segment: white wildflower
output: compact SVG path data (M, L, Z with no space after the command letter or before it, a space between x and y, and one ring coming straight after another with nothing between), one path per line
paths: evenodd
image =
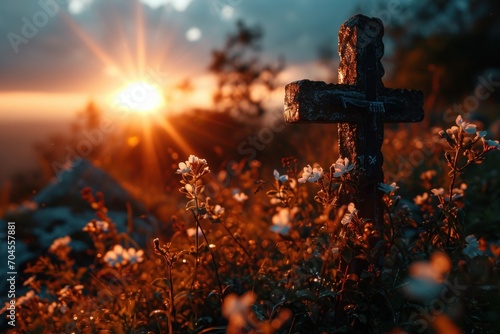
M398 187L394 181L393 183L389 185L384 183L379 183L379 185L378 189L382 191L387 194L388 194L399 189L399 185Z
M54 240L50 247L48 251L53 253L54 252L60 247L68 245L71 241L71 237L67 236L59 238L58 238Z
M349 224L352 220L357 214L358 210L355 208L355 204L353 203L349 203L347 210L347 211L341 221L342 224L344 225Z
M482 255L483 253L479 248L479 243L477 239L474 235L470 235L465 238L465 240L467 244L465 248L464 248L462 252L466 255L471 258Z
M300 183L304 183L307 181L313 183L319 180L323 174L323 170L320 166L312 168L309 164L308 166L303 168L303 172L302 177L298 179L299 184Z
M475 134L476 132L476 125L468 122L464 121L461 115L458 115L456 119L456 124L460 127L461 127L463 131L469 134Z
M284 181L288 180L288 175L284 174L286 175L280 175L278 171L275 169L273 174L277 181L278 180L280 182L286 182Z
M340 158L335 162L334 167L335 171L333 175L335 177L340 177L354 168L354 164L349 164L349 159L347 158L341 159L343 158Z
M238 192L240 193L235 193L233 196L234 199L240 203L242 203L246 201L247 199L248 201L248 196L244 193L242 192Z

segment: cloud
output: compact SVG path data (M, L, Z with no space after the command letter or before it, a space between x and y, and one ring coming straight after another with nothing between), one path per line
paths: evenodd
M3 56L0 62L0 70L5 76L0 82L0 90L50 90L59 89L67 85L72 86L72 82L78 82L74 78L84 77L86 68L93 65L93 60L87 58L86 54L64 23L64 17L68 15L65 6L55 1L50 5L46 7L39 5L49 3L40 1L20 2L7 1L0 4L0 21L5 22L0 28L0 35L5 37L0 44L0 51ZM79 64L84 66L75 66Z
M185 10L189 5L192 1L193 0L140 0L144 3L148 5L152 8L155 9L161 6L167 5L171 5L174 9L181 12Z
M158 68L180 79L184 76L194 77L205 73L210 60L211 50L222 46L228 34L234 30L236 20L243 19L248 25L258 24L264 29L263 47L265 60L275 60L278 55L284 56L288 63L310 62L315 59L318 45L329 41L335 46L338 27L349 16L352 5L345 5L344 1L319 0L312 2L300 0L214 0L202 1L180 0L144 0L145 5L133 0L112 0L100 1L78 0L41 0L37 1L0 1L0 54L0 70L3 74L0 79L0 91L58 91L96 93L120 84L125 78L137 75L141 64ZM144 33L141 39L141 21L144 26Z
M338 29L345 20L352 15L353 7L352 2L324 0L308 1L277 1L268 6L269 1L259 0L257 1L243 1L238 12L239 16L249 22L262 25L265 34L264 49L272 54L283 54L290 62L303 61L309 61L316 58L317 47L322 43L330 42L336 50Z

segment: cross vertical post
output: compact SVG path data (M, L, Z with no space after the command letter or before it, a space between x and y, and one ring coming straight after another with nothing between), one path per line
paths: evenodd
M372 220L379 231L383 225L383 194L379 188L379 184L385 182L382 168L383 158L381 151L384 134L384 123L417 122L423 120L423 95L421 91L385 88L382 81L384 70L381 61L384 51L382 39L384 32L381 20L360 15L356 15L349 19L340 27L338 47L340 58L338 73L338 84L329 84L305 80L290 83L285 88L285 102L284 119L290 123L338 123L340 156L355 164L354 173L348 174L348 179L357 189L343 187L339 199L339 204L346 205L353 202L359 210L361 217Z
M383 221L383 208L382 197L378 189L378 184L383 183L384 179L382 167L383 159L381 148L383 141L384 130L381 115L384 111L383 105L377 104L377 96L382 93L383 87L382 78L384 71L381 61L384 50L382 39L384 32L382 22L378 19L371 19L365 16L358 15L346 21L340 28L339 33L338 51L340 56L340 62L338 70L338 83L355 86L360 91L365 93L365 104L367 108L364 122L342 123L338 125L340 156L349 158L350 162L358 166L358 173L347 176L350 181L358 185L358 189L355 191L346 187L340 195L340 204L354 202L359 209L362 217L374 220L376 226L380 227ZM353 176L359 179L353 181Z

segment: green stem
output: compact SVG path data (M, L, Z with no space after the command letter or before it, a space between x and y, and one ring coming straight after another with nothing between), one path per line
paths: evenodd
M458 135L457 146L453 160L451 180L448 191L449 195L448 200L446 204L446 213L445 211L448 228L447 239L448 244L450 243L451 237L452 228L450 219L448 213L452 203L454 186L456 179L456 177L460 170L457 170L459 155L463 146L463 133L460 128ZM444 204L443 207L444 210Z
M173 320L175 324L176 321L176 311L174 301L174 292L173 281L172 268L173 264L171 263L170 262L168 266L169 270L169 274L170 288L170 299L172 314Z
M192 290L197 277L198 266L199 262L199 241L198 230L201 229L199 222L197 218L197 214L199 211L199 207L196 184L197 180L196 178L195 178L191 186L193 187L193 198L195 202L196 208L196 215L192 208L190 211L192 214L194 218L196 223L195 230L195 265L194 270L193 277L190 289Z
M332 194L332 190L333 178L334 171L333 164L330 168L329 182L328 193L328 199L330 199Z
M481 159L485 154L485 152L482 152L472 160L468 161L465 165L459 168L458 169L458 173L461 173L472 164L477 162L477 161L481 160Z
M452 176L449 188L449 199L447 205L448 209L450 205L451 205L453 192L454 184L458 173L457 169L458 161L459 154L461 150L461 143L459 143L459 147L457 149L455 153L455 155L452 168Z
M198 247L199 249L199 242L198 229L200 229L199 223L194 212L191 209L191 212L196 221L195 234L195 265L194 270L193 277L190 289L192 290L195 282L196 280L198 268L199 258Z
M336 303L335 307L336 311L336 315L335 317L334 324L336 324L336 323L339 318L339 316L338 315L343 308L342 304L344 291L344 288L346 280L347 273L349 268L349 264L347 262L346 265L345 271L343 275L341 289L338 297L338 303ZM339 270L342 262L342 260L341 259L339 262Z
M191 211L196 222L197 227L199 227L204 239L207 244L208 249L210 253L216 276L220 292L220 298L222 298L222 286L219 275L218 271L218 267L215 260L215 257L210 247L210 244L206 236L205 231L201 228L198 217L193 213L195 212ZM197 235L197 230L196 233Z
M254 261L250 254L248 252L243 246L235 237L225 225L222 221L220 223L222 227L226 230L229 235L235 242L243 251L246 255L252 262L252 265L254 265Z

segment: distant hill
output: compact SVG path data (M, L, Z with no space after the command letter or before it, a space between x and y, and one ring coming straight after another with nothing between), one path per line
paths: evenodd
M33 120L23 121L0 120L0 160L2 164L0 168L0 185L15 173L31 170L37 167L36 157L34 152L34 144L48 139L49 135L58 134L67 134L69 130L69 125L70 121L66 120L62 121L57 120L37 121Z

